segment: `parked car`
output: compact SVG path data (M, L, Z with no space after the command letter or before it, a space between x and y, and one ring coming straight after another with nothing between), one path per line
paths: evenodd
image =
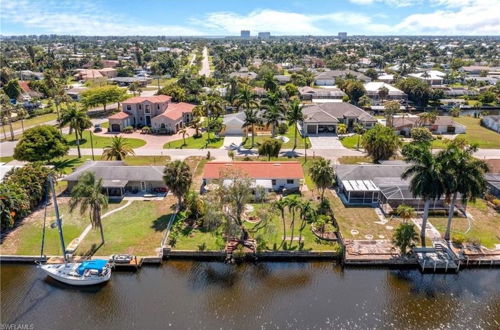
M101 132L102 130L102 128L100 124L95 124L94 127L94 132Z

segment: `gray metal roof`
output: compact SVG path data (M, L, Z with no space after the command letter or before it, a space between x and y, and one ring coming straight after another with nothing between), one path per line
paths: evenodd
M349 103L343 102L337 103L326 103L313 105L304 107L304 113L306 117L305 122L307 123L316 122L320 123L324 121L330 122L334 122L336 121L331 119L336 119L348 117L355 117L362 121L367 122L376 122L376 119L365 111Z
M114 184L113 182L119 186L123 185L118 181L146 181L150 182L153 181L158 182L163 181L163 166L127 166L121 161L88 161L78 168L71 174L63 178L63 181L78 181L79 177L86 172L91 171L99 179L103 179L104 183Z

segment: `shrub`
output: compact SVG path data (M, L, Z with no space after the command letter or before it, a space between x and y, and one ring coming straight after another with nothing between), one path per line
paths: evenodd
M123 133L133 133L134 129L132 126L127 126L123 129Z
M277 129L278 133L278 134L282 135L286 134L288 130L288 126L287 123L280 123Z
M452 236L452 243L457 246L461 246L466 240L466 236L460 233L457 233Z
M141 131L142 134L150 134L151 132L151 127L147 126L144 126Z

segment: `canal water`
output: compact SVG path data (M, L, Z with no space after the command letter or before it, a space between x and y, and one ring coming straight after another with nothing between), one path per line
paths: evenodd
M34 266L1 264L1 323L8 324L30 326L34 329L166 329L239 329L372 328L420 329L448 327L452 329L465 328L500 329L500 271L493 269L464 270L455 275L423 275L417 270L404 270L343 268L328 262L294 263L267 263L231 265L215 262L170 261L158 267L144 267L137 273L114 272L111 281L105 285L91 288L72 288L44 277Z

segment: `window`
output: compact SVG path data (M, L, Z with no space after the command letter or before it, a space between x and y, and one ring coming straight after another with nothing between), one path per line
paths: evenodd
M150 106L148 105L145 106L145 111L146 113L150 113Z
M292 179L287 179L287 184L293 184L294 182L294 180Z
M143 121L143 117L140 117L140 121L142 122Z
M131 105L127 105L127 110L131 110Z
M157 110L161 109L160 108L159 104L158 106L157 104Z
M139 104L139 109L141 110L142 109L142 105Z
M276 180L274 179L272 179L272 185L276 185Z

